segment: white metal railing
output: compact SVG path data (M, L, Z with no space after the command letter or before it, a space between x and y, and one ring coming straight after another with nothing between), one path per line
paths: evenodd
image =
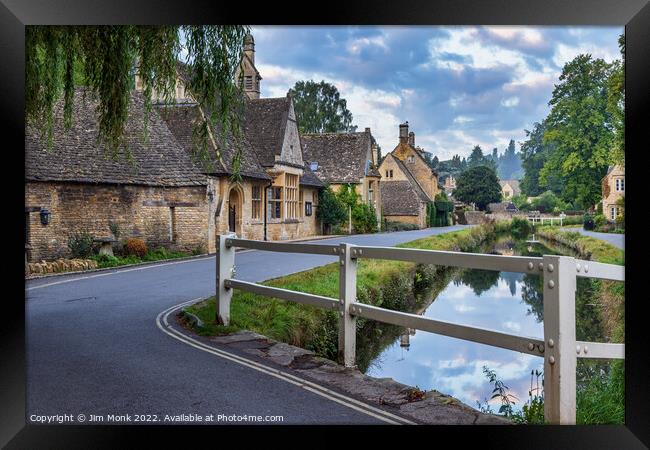
M624 359L625 344L583 342L576 340L575 295L577 277L583 277L624 281L624 266L613 265L581 260L566 256L548 255L541 257L508 256L386 247L360 246L344 243L338 245L326 244L280 243L239 239L232 233L218 238L216 293L218 323L228 325L230 321L230 302L235 289L332 310L339 311L339 361L349 367L355 366L356 348L356 318L360 317L516 351L544 358L545 388L544 404L546 421L553 424L575 424L576 410L576 358ZM361 258L395 260L476 269L538 274L544 277L544 339L513 335L493 330L441 321L417 315L364 304L356 301L357 260ZM339 257L339 298L333 298L288 290L234 279L235 247L278 252L330 255Z

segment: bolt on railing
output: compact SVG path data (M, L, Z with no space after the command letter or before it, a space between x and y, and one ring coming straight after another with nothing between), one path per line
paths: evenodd
M230 325L230 305L234 288L318 307L337 310L339 317L338 360L347 367L354 367L356 356L356 318L360 317L526 353L544 358L545 385L544 412L546 421L553 424L576 424L576 372L577 358L624 359L624 345L576 341L575 298L577 276L624 281L624 267L578 260L567 256L545 255L541 257L523 257L384 247L357 246L346 243L335 245L277 243L239 239L233 234L219 235L216 263L216 319L219 324ZM357 262L359 258L398 260L447 266L526 273L537 273L544 278L544 340L508 334L497 331L440 321L408 313L357 303ZM339 295L337 299L235 280L235 245L266 251L330 255L339 257Z

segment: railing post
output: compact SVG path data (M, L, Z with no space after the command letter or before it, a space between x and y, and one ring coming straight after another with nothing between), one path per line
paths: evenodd
M576 321L575 304L576 282L576 265L574 257L543 255L544 285L543 297L544 317L544 413L546 422L552 424L576 424L576 365L577 361L576 346Z
M357 260L353 257L352 252L355 246L345 243L341 243L339 250L339 262L340 266L339 285L339 329L338 356L339 362L344 364L347 367L354 367L356 358L356 317L350 314L350 306L356 302L357 276Z
M230 305L233 292L231 288L226 288L224 284L225 280L234 277L235 246L226 246L226 239L237 237L234 233L225 234L219 235L217 241L216 266L216 320L218 324L227 326L230 322Z

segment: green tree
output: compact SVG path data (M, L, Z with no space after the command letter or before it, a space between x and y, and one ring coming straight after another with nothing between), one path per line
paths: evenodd
M463 202L468 203L474 203L479 210L484 210L489 203L501 201L501 188L494 170L486 166L478 166L471 168L464 172L458 177L456 190L454 192L454 197Z
M521 175L522 168L520 156L516 152L515 145L515 141L511 139L507 148L498 160L498 174L501 179L518 179Z
M349 132L356 131L356 126L352 125L353 115L347 108L347 101L341 97L337 88L333 85L324 81L317 83L312 80L298 82L289 91L289 95L293 98L295 110L299 127L302 133Z
M544 143L543 139L547 124L543 121L534 123L532 131L525 130L527 140L520 144L520 156L524 173L520 185L522 192L529 196L537 196L546 190L550 190L556 194L562 193L563 183L562 177L557 174L547 174L544 186L540 184L540 173L553 149L553 145L548 143Z
M129 102L136 69L141 75L144 87L145 109L144 138L152 103L152 91L156 91L169 101L173 98L179 60L184 51L188 79L187 86L199 104L209 113L203 122L196 125L197 136L203 136L201 148L204 157L207 146L206 128L208 122L221 122L223 129L237 134L240 122L237 105L242 98L234 77L240 63L245 37L249 31L248 26L218 26L208 25L186 26L130 26L27 26L25 45L26 65L25 69L26 117L28 122L37 123L51 148L53 140L55 103L63 96L64 122L67 129L73 122L72 107L76 84L83 84L89 93L98 99L99 138L116 159L122 149L128 158L129 153L123 135L129 109Z
M550 103L551 111L547 119L547 128L542 142L555 146L540 172L540 184L545 185L551 176L562 176L565 180L562 196L566 201L576 201L584 208L591 208L601 197L601 186L600 181L605 174L608 166L613 162L613 152L614 136L611 115L607 108L607 86L613 67L601 59L592 59L590 55L579 55L564 66L559 83L555 86Z
M610 114L615 135L614 140L614 153L613 158L614 162L624 165L625 157L625 57L625 35L621 34L618 41L621 54L621 60L614 62L611 74L607 84L608 91L607 104L607 110Z
M470 155L467 160L467 167L487 166L496 172L497 168L497 165L495 161L494 162L490 156L486 157L483 152L480 146L476 145L473 149Z
M327 233L330 232L332 227L339 225L346 221L348 217L347 207L339 201L329 185L320 191L319 196L319 202L316 215L323 225Z

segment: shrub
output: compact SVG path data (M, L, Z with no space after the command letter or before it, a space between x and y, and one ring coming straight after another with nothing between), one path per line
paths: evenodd
M407 223L395 221L391 221L385 220L385 230L389 232L398 231L409 231L418 229L418 225Z
M551 191L546 191L532 202L531 209L538 210L543 213L554 212L558 212L568 208L568 205L565 203Z
M512 235L518 238L522 239L528 236L532 232L532 227L530 223L527 219L517 217L513 217L511 224L511 231Z
M70 235L68 239L68 247L72 254L73 258L86 258L90 256L93 252L93 236L86 232L81 232Z
M147 253L147 248L145 243L143 240L136 238L128 238L124 245L124 251L126 255L132 255L137 256L142 259Z
M593 217L595 227L599 228L603 226L607 221L604 215L600 214L598 214Z
M377 218L375 209L370 205L363 203L355 205L352 211L352 221L355 232L360 233L371 233L377 231Z
M202 244L200 244L192 250L191 254L194 256L202 255L207 253L205 246Z
M105 254L99 254L92 257L98 264L98 268L113 267L121 265L121 260L116 257L111 255Z
M319 206L316 210L316 216L323 224L326 234L328 231L332 234L341 234L336 231L347 218L347 208L338 199L336 195L332 190L330 186L328 186L319 192Z

